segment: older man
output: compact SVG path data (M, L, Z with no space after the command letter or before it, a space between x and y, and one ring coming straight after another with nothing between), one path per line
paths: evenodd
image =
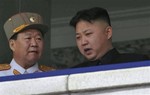
M52 70L54 69L51 67L43 66L45 65L40 66L37 61L39 60L43 51L44 42L43 40L44 34L48 31L48 27L42 23L42 18L39 14L27 12L23 12L25 13L20 13L13 16L6 21L4 25L4 29L9 42L10 49L12 50L13 54L13 58L10 64L0 64L0 76L5 76L14 75L32 73L45 71Z

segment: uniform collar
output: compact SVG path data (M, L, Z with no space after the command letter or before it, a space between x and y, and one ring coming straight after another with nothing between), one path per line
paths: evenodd
M112 49L105 54L101 59L100 62L103 64L108 64L112 62L112 59L115 59L117 55L118 57L119 53L116 49L117 48L114 48Z
M24 72L30 73L39 72L40 71L38 67L38 63L37 63L31 67L27 69L25 69L18 64L13 58L10 64L12 69L15 69L22 74L26 73Z

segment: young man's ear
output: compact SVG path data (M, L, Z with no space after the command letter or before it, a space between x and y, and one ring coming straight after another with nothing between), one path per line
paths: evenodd
M107 39L111 39L112 37L112 27L111 26L107 26L106 31Z
M12 51L16 50L15 49L15 41L11 39L9 41L9 46Z

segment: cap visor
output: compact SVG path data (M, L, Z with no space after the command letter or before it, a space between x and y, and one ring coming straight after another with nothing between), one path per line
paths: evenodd
M41 33L44 34L47 32L48 32L48 26L47 25L39 24L33 24L29 25L20 30L20 32L28 29L36 29L40 30Z

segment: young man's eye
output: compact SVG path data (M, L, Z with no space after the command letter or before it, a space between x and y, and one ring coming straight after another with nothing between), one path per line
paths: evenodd
M80 39L80 36L76 36L76 39Z
M28 37L24 39L28 39L28 40L32 38Z

